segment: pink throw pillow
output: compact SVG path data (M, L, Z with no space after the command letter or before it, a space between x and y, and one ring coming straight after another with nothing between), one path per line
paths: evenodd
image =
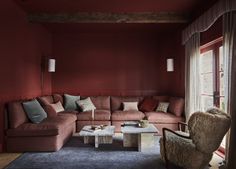
M170 99L169 112L179 117L183 115L182 114L184 110L184 99L182 98L175 97L171 97Z
M56 102L58 103L50 104L52 107L56 112L56 113L64 111L64 109L60 101Z

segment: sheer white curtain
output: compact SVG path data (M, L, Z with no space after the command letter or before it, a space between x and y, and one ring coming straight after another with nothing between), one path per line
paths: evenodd
M223 35L224 39L223 46L224 54L225 70L225 74L229 76L225 76L225 94L226 110L230 115L232 119L232 123L230 132L229 136L227 140L227 160L228 168L236 168L236 162L234 158L236 157L236 150L235 152L236 144L235 142L236 138L236 12L229 12L224 15L223 20L224 18L223 25L224 29L223 30Z
M186 119L188 120L191 114L195 112L196 111L200 110L200 33L195 33L187 42L185 45L185 111Z

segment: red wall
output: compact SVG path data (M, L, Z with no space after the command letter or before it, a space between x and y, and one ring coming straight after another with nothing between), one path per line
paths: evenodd
M71 33L55 33L53 37L53 51L57 61L56 73L52 74L52 86L53 92L65 93L79 93L83 95L151 95L155 94L184 95L184 62L184 49L181 45L181 33L177 31L168 33L163 36L155 32L148 33L133 31L106 32L99 30L99 32L87 33L83 32ZM166 59L172 56L175 60L175 71L171 73L166 72ZM119 25L115 28L119 30Z
M41 91L41 78L41 64L42 56L51 56L51 36L43 26L29 24L26 19L26 14L14 3L10 0L0 0L0 24L1 22L0 31L0 54L1 58L0 65L0 75L1 79L0 88L0 152L2 151L4 142L3 136L4 120L4 106L6 102L13 100L19 99L30 98L43 94L47 94L51 93L51 78L49 74L45 72L44 89L45 90Z

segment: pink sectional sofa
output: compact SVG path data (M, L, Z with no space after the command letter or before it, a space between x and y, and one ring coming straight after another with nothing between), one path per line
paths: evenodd
M8 104L8 111L7 115L8 115L6 134L7 152L15 152L38 151L55 151L59 150L70 137L71 137L75 130L75 126L76 116L72 114L66 114L60 113L55 117L50 116L42 121L42 122L38 124L34 124L30 122L24 110L22 104L22 100L17 102L12 102Z
M144 97L108 96L90 96L91 100L96 107L94 121L92 121L92 112L90 111L85 112L75 111L63 111L56 114L50 105L59 101L64 105L64 99L63 95L58 94L54 94L50 96L43 96L37 98L40 103L49 116L38 124L31 123L27 117L22 105L22 101L12 102L8 104L7 119L8 124L6 130L6 134L7 152L14 152L37 151L58 151L72 135L75 132L79 132L84 125L97 124L115 125L115 132L120 132L121 124L127 121L137 121L145 118L149 120L149 122L155 125L159 131L159 135L162 135L161 131L163 127L169 128L173 130L176 130L178 126L178 122L183 122L185 119L183 115L184 100L181 98L177 98L165 96L155 96L151 97L161 102L170 102L174 100L176 101L169 108L169 113L158 112L126 111L123 111L123 102L138 102L139 104L143 101ZM86 98L86 96L82 96L81 99Z

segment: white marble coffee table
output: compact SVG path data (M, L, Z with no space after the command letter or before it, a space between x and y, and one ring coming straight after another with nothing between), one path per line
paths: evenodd
M133 126L125 126L121 127L121 131L123 134L123 146L126 147L138 147L138 150L141 152L147 152L151 150L152 150L153 146L154 146L155 142L154 134L158 133L158 129L152 124L148 124L148 126L144 128Z
M99 144L112 144L113 140L114 130L115 130L115 126L107 126L103 129L98 131L91 131L91 126L89 125L86 126L85 125L79 133L79 135L84 137L84 144L95 143L95 148L98 148Z

